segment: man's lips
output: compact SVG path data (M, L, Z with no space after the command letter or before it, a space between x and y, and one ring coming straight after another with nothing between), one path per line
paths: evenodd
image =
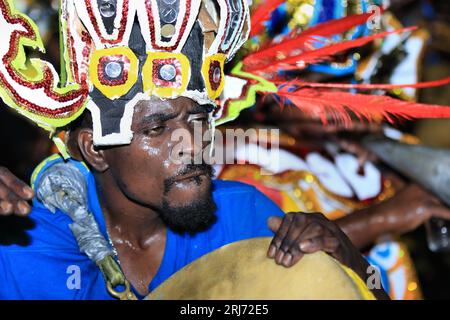
M184 180L192 179L196 177L202 176L203 175L207 175L207 171L205 170L197 170L192 172L191 172L187 174L182 175L174 179L174 181L178 182Z

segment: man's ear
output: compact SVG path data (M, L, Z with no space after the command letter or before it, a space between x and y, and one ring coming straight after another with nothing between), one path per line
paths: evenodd
M109 167L105 157L104 150L99 149L95 148L93 141L93 134L91 129L82 129L78 132L77 139L79 150L84 160L93 168L97 171L102 172L106 171Z

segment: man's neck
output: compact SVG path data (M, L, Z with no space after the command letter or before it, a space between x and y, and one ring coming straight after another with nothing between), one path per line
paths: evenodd
M109 175L106 174L101 177L96 177L96 182L99 198L109 235L113 242L118 241L122 243L127 243L135 249L145 250L151 246L156 241L160 241L162 235L165 235L165 226L156 211L132 201L126 197L114 183Z
M165 225L154 210L143 206L136 203L127 198L114 182L112 178L105 174L101 176L96 176L96 184L100 202L110 238L117 252L121 267L126 277L137 291L143 296L148 294L148 286L158 271L164 255L167 235Z

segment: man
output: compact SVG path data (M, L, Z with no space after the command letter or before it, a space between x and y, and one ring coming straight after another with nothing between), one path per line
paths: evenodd
M144 296L174 272L204 254L229 243L247 238L272 235L272 231L276 233L268 254L277 263L289 267L298 261L304 253L325 250L363 275L367 264L343 233L333 224L320 215L291 214L286 216L268 199L251 187L237 183L217 181L211 182L211 168L205 165L191 166L175 165L168 160L169 153L176 142L170 141L170 131L179 128L188 127L197 121L207 122L207 112L187 98L178 98L171 101L138 104L135 110L132 128L135 134L132 143L128 146L97 150L93 146L91 128L79 128L70 137L77 140L76 150L71 150L72 154L80 153L84 162L88 164L94 176L89 178L89 203L101 229L107 230L125 275L140 296ZM26 246L2 246L2 275L6 277L1 292L2 298L109 298L100 273L84 254L80 253L68 226L70 219L60 212L53 214L35 203L30 217L36 226L28 231L31 243ZM69 290L66 285L66 269L71 264L81 266L82 285L79 290ZM188 144L179 151L187 157L192 157L203 148ZM161 111L174 116L168 120L162 121L156 117ZM24 272L28 267L25 261L32 262L35 269L29 273ZM43 291L34 291L35 286L48 287ZM9 174L3 174L4 182L11 181ZM20 212L25 206L20 201L16 207Z
M225 2L219 2L220 11L212 1L180 1L175 3L126 1L63 1L61 20L65 61L67 74L65 86L56 87L55 73L51 66L40 60L25 60L23 45L40 46L40 39L31 20L16 11L11 1L2 0L0 21L8 39L0 49L5 64L1 70L1 93L5 102L53 133L58 129L67 129L67 150L60 150L72 156L66 163L81 172L86 183L87 216L93 215L94 221L85 238L79 238L72 218L59 206L50 211L45 199L34 199L29 219L2 218L0 226L23 234L21 239L4 239L0 245L0 298L18 299L108 299L120 295L108 277L104 282L103 275L118 262L126 280L127 298L142 297L183 266L203 255L226 244L243 239L276 234L268 250L268 257L288 268L301 259L303 254L323 250L357 272L361 278L365 278L368 264L338 227L319 214L292 213L285 216L273 203L253 188L239 183L211 181L212 168L204 164L194 165L192 160L204 151L205 146L195 145L193 138L195 125L201 125L204 131L210 126L212 105L223 87L223 65L234 53L246 38L248 13L245 1L231 6ZM20 198L30 199L33 193L2 170L0 212L5 215L15 212L25 216L31 208ZM79 252L87 242L98 241L102 236L109 241L116 258L108 265L92 260L88 252ZM36 184L41 182L46 171L61 163L62 159L52 159L37 171ZM182 130L189 137L181 142L172 140L172 132ZM231 25L223 24L224 12L233 17ZM373 291L380 298L385 297L383 289ZM96 229L100 238L92 239ZM180 14L172 17L167 12ZM89 110L83 111L84 102Z

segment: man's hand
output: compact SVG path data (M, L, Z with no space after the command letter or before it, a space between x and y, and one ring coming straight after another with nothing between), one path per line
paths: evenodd
M269 219L269 227L275 234L268 251L268 257L275 259L275 262L286 267L290 267L299 261L305 253L311 253L322 250L328 253L342 263L352 268L359 267L361 255L353 245L346 235L342 232L336 224L329 220L322 213L288 213L283 219L279 217L273 217Z
M27 185L12 174L8 169L4 167L0 167L0 216L4 215L8 215L15 214L23 216L29 214L31 211L31 206L26 202L33 198L34 194L33 190Z
M333 222L329 220L321 213L300 213L288 213L283 218L277 217L273 217L269 219L269 227L275 234L268 251L268 257L275 259L275 262L286 267L291 267L300 260L305 253L313 253L319 251L325 251L343 264L354 270L360 276L363 281L367 281L369 264L355 247L343 231ZM382 288L371 290L377 299L390 299Z

